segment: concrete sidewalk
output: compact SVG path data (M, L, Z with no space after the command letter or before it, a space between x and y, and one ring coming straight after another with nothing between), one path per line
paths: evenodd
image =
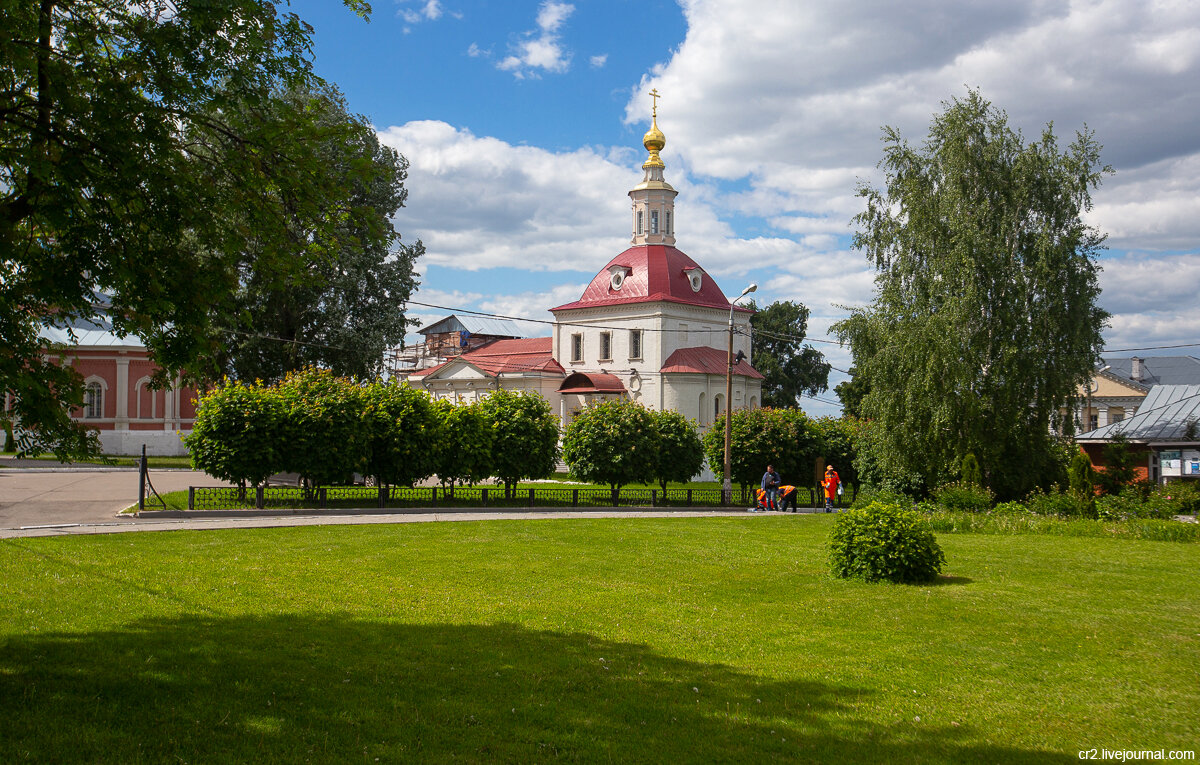
M545 520L583 518L668 518L785 516L783 513L748 513L744 510L665 510L645 508L578 510L568 511L531 508L518 511L462 508L447 511L430 508L415 508L401 511L354 510L328 511L294 511L288 514L263 514L230 516L231 511L219 516L217 510L198 518L198 513L166 513L146 513L139 517L120 517L108 522L70 523L31 525L0 530L0 539L55 536L103 534L144 531L209 530L243 528L273 528L303 526L387 524L495 520Z

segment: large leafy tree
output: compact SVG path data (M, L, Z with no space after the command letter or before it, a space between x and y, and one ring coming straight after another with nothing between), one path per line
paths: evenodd
M922 148L911 147L894 128L884 128L884 188L861 187L867 209L856 217L855 243L877 268L875 301L834 328L851 345L857 369L868 385L860 414L874 421L883 473L920 476L927 489L954 472L966 452L974 453L984 468L986 482L1002 497L1016 497L1046 479L1057 466L1049 425L1052 414L1068 403L1091 373L1107 314L1099 308L1096 256L1105 238L1081 218L1091 206L1091 193L1110 169L1100 164L1100 146L1085 128L1067 148L1061 150L1050 125L1031 143L1009 126L1005 115L972 90L965 99L952 99L934 119Z
M566 429L563 440L563 458L575 478L585 482L606 484L615 490L628 483L645 483L654 479L658 462L660 440L655 415L640 404L629 400L613 400L591 404L578 413Z
M859 374L855 366L849 368L850 379L838 384L834 389L842 405L844 415L850 417L862 417L862 401L869 389L869 385L865 377Z
M762 405L769 407L797 407L801 394L815 395L827 389L830 366L819 351L803 342L806 335L809 309L802 304L790 301L780 301L758 310L751 318L752 330L752 358L755 368L764 375L762 390Z
M211 305L236 287L239 262L263 240L279 268L298 268L292 241L297 215L306 221L313 242L334 240L338 221L325 215L329 200L346 194L336 178L322 172L320 128L301 108L265 120L270 94L319 84L310 67L310 27L269 0L131 0L114 4L100 0L0 0L0 293L0 325L6 346L0 354L0 388L12 394L26 449L53 448L63 455L96 448L68 418L65 405L80 401L80 376L46 361L38 334L44 326L106 312L118 333L140 335L164 370L163 377L215 356L224 338L214 331ZM343 0L361 15L370 10L363 0Z
M401 342L406 326L404 307L416 283L412 265L423 252L423 244L403 245L390 220L406 199L407 160L393 149L380 144L373 128L363 118L349 114L340 95L332 87L319 90L277 94L266 116L289 122L294 111L304 113L315 125L322 143L319 173L345 192L326 198L327 207L314 220L308 211L288 215L289 234L282 249L270 239L253 242L240 268L239 286L226 302L216 307L216 323L230 326L221 366L241 379L275 380L305 366L318 365L345 376L373 377L379 374L385 350ZM279 268L280 257L303 264L301 268Z

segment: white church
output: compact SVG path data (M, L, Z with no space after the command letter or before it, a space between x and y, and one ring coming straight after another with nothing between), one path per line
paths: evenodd
M724 410L731 304L715 280L703 268L675 246L674 200L678 192L665 181L660 155L666 140L656 125L656 108L642 143L650 154L642 166L645 179L628 193L632 201L632 246L612 259L597 273L577 301L549 309L555 318L551 337L497 340L407 377L411 385L424 388L437 398L468 402L478 400L497 388L535 391L550 403L564 428L583 407L596 400L628 398L655 410L674 410L695 421L705 431ZM750 309L733 307L734 353L740 355L732 371L732 408L758 408L763 377L751 364Z

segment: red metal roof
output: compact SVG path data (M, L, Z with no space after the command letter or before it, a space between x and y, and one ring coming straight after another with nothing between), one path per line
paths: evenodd
M506 373L523 372L543 372L565 374L564 370L552 356L552 337L498 340L463 354L448 362L414 373L413 377L424 377L456 361L466 361L492 377Z
M728 356L727 351L709 347L680 348L670 355L660 370L663 373L695 373L719 375L724 376L727 370ZM764 376L751 366L746 360L734 364L733 374L762 380Z
M692 290L688 272L695 269L703 270L682 251L668 245L641 245L630 248L614 258L600 270L587 287L579 300L549 310L557 311L599 306L665 301L717 308L728 311L730 304L712 276L704 272L701 289L697 292ZM619 290L612 289L610 267L623 265L629 269ZM737 311L750 311L737 305Z
M620 379L610 373L594 372L590 373L576 372L567 377L563 382L558 390L561 393L602 393L617 394L624 393L626 389Z

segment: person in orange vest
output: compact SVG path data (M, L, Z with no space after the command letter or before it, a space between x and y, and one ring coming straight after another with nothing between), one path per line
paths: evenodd
M840 487L840 478L834 469L832 465L826 467L824 479L824 486L826 498L825 509L826 513L832 512L833 508L833 503Z

